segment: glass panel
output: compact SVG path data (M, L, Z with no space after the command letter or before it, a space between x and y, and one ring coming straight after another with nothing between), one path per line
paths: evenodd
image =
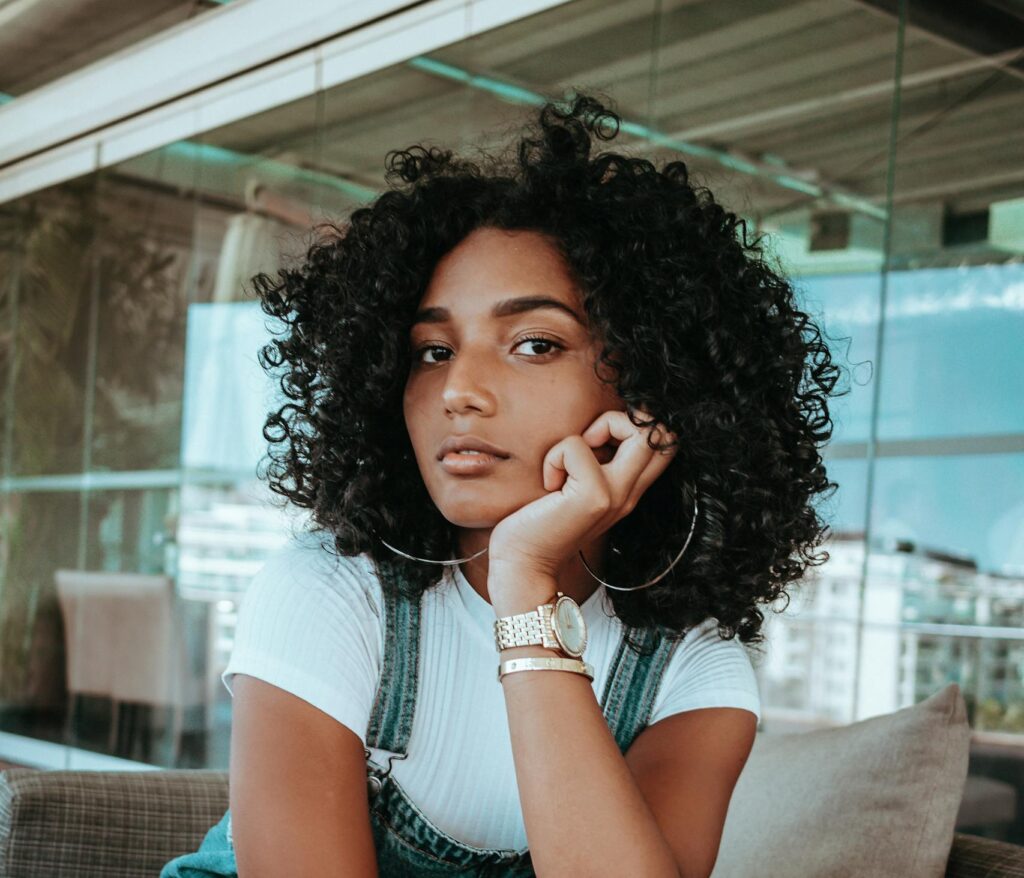
M120 472L176 469L179 452L187 295L187 275L193 231L194 212L189 199L180 196L180 180L165 175L166 158L164 150L107 170L100 188L100 212L98 232L98 293L94 372L90 402L90 455L86 465L89 471ZM187 162L177 173L188 174Z
M173 559L178 598L192 613L205 618L203 649L205 728L194 749L185 747L180 758L184 763L227 768L229 753L231 700L220 678L230 655L238 604L252 575L302 521L302 513L276 505L255 472L268 447L261 432L268 411L281 407L281 392L259 364L258 353L279 327L260 309L251 280L260 271L274 277L279 269L291 267L304 257L315 223L338 216L360 204L370 190L361 183L351 183L322 160L322 96L315 96L204 134L170 149L166 167L177 176L190 175L194 231L191 269L188 275L179 460L183 482L180 505L174 521Z
M1024 336L1024 173L1020 144L1024 138L1024 81L1006 53L1020 51L1020 23L998 4L982 4L972 12L910 0L893 174L893 223L880 377L877 460L871 514L872 554L866 594L892 593L888 616L866 617L865 626L902 621L902 662L889 662L860 683L863 694L901 678L899 699L920 700L950 681L961 685L974 731L968 792L982 775L1015 785L1018 799L1024 784L1019 766L1024 753L1021 632L1024 621L1024 414L1019 405L1024 378L1020 339ZM1024 842L1024 815L995 810L981 818L962 813L957 827Z
M182 512L177 525L177 539L173 548L179 597L194 615L206 614L204 657L208 726L203 748L195 753L198 764L227 768L229 755L231 698L220 677L227 665L233 643L239 605L250 580L270 554L282 546L290 534L304 526L304 516L292 510L283 511L268 503L264 482L226 475L221 482L212 480L188 484L183 488Z
M183 756L202 750L208 706L205 671L208 617L205 606L183 604L177 597L172 576L167 572L173 561L173 529L178 499L177 489L105 490L87 493L86 563L61 571L58 581L66 608L66 656L69 686L68 743L74 747L128 759L171 766L188 761Z
M871 411L874 389L874 362L877 342L882 275L873 273L803 275L794 279L803 309L813 315L823 328L833 359L848 371L841 385L850 392L830 400L829 411L834 423L833 437L828 446L829 455L855 455L862 458L867 451L864 446L871 432Z
M14 340L17 334L18 294L26 231L25 218L26 207L21 201L0 205L0 477L9 476L11 443L8 432L13 426L13 418L9 409L14 399L13 384L16 368L14 359L15 351Z
M3 590L0 602L0 730L57 743L64 741L66 696L68 684L64 645L67 622L58 595L55 579L56 570L77 568L81 541L81 493L55 490L27 493L5 492L0 510L3 514L2 543L4 549Z
M866 659L859 642L867 527L868 465L885 254L885 206L893 76L897 61L897 22L850 2L819 6L780 2L751 8L750 4L684 6L662 23L656 95L658 126L695 155L686 162L726 206L741 212L764 238L765 250L791 278L799 307L811 316L844 373L829 407L834 432L823 452L829 478L839 484L835 494L816 503L830 530L821 547L830 557L789 587L791 602L781 601L766 617L765 646L755 661L761 685L766 729L786 731L853 720Z
M1024 263L1003 260L989 264L893 271L889 278L884 369L891 380L883 381L879 429L879 439L911 440L1008 434L1024 435L1024 405L1019 404L1024 376ZM1019 222L1024 229L1024 199ZM1024 448L1022 437L1015 447ZM1020 248L1024 253L1024 230Z
M876 462L876 481L872 512L872 529L879 541L908 541L918 548L965 560L980 570L1010 576L1024 576L1024 455L964 455L882 458Z
M11 378L13 396L7 400L12 416L9 474L21 477L76 473L81 472L88 380L91 300L96 277L96 235L99 207L97 201L98 176L91 176L36 193L17 202L24 218L20 270L16 277L17 320L14 329L15 370Z

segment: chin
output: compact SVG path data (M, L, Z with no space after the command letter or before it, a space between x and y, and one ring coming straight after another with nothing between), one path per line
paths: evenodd
M460 486L446 492L443 496L432 497L437 507L446 520L454 526L469 529L491 529L502 520L536 498L528 497L517 502L505 496L499 498L493 496L493 489L474 491L465 486Z
M506 511L488 505L469 503L450 503L438 504L439 510L446 520L454 526L467 529L490 529L497 525L500 521L514 510L510 508Z

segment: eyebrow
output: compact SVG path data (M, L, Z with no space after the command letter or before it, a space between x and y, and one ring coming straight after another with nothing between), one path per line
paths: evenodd
M502 318L538 309L555 309L570 315L577 323L585 328L586 324L577 312L563 302L555 299L543 296L526 296L498 301L493 307L491 313L494 318ZM441 323L448 322L452 316L448 308L441 307L430 307L418 310L412 324L414 326L421 323Z

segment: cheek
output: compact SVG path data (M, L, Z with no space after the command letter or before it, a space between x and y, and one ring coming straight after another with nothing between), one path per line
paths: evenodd
M411 389L407 389L403 396L403 416L406 427L411 439L415 442L418 434L421 430L423 421L422 410L418 397L415 391Z

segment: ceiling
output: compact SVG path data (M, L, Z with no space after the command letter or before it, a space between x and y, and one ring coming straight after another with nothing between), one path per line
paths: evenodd
M120 166L124 172L187 187L196 180L212 195L242 202L246 178L263 171L292 172L297 196L315 198L317 186L373 192L382 188L386 151L425 141L467 150L509 141L519 123L534 113L530 101L565 94L570 87L605 92L630 126L609 148L642 153L660 161L681 157L730 209L765 221L796 208L853 210L880 223L891 182L896 206L939 205L944 212L969 213L1024 194L1024 2L1001 0L966 4L945 0L911 0L902 56L894 0L575 0L311 97L208 132L195 140L218 150L212 163L200 152L161 151ZM18 93L216 5L168 0L76 0L67 4L41 0L0 30L0 90ZM894 79L898 65L904 75L894 127ZM891 141L896 136L896 161L890 177ZM0 17L20 0L0 1ZM236 156L233 169L223 157Z
M571 85L607 92L625 118L671 141L624 136L615 142L660 159L683 158L732 208L763 217L799 204L884 206L887 191L898 34L897 19L883 5L849 0L661 0L578 0L432 53L427 60L393 67L306 100L209 132L202 140L237 152L313 168L374 188L381 188L385 151L423 140L463 147L496 142L532 109L512 106L502 91L511 85L532 96L562 95ZM898 205L940 201L956 212L979 210L992 201L1024 196L1024 27L1019 3L990 7L995 34L957 31L958 21L943 21L934 4L914 1L905 35L894 200Z
M159 32L221 5L213 0L0 0L0 94L17 97L126 47L136 45Z

